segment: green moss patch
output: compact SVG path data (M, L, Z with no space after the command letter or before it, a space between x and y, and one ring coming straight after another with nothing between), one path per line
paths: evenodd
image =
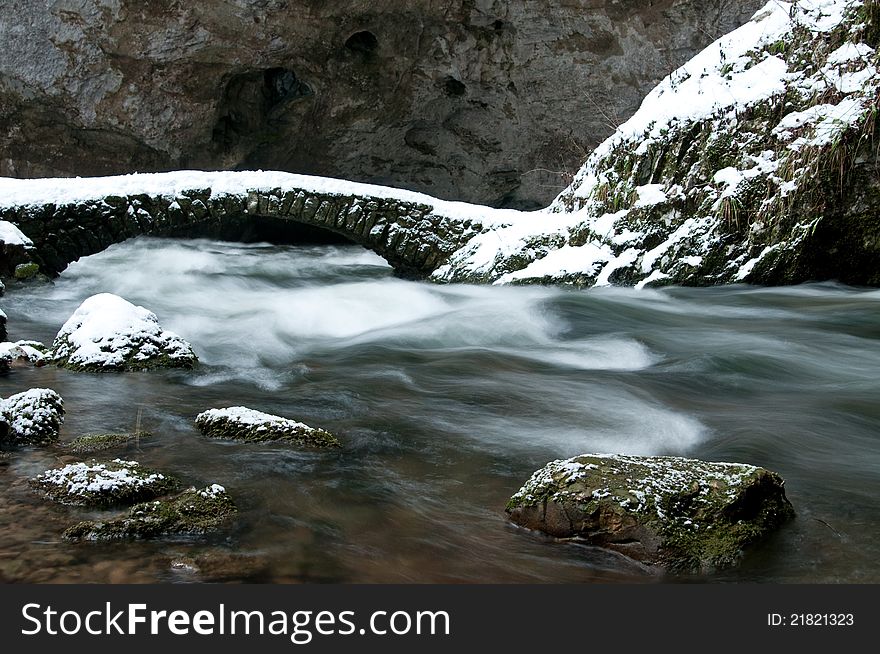
M121 449L132 443L149 436L148 432L141 432L138 433L87 434L79 437L63 445L64 449L69 452L75 454L91 454L113 449Z
M203 535L217 530L238 510L223 486L215 484L202 489L190 488L174 498L143 503L133 506L126 517L107 521L84 521L70 527L63 533L63 539L71 541L109 541L156 538L174 535Z
M34 279L39 275L40 269L38 264L32 262L30 263L24 263L17 265L14 271L14 275L15 279L22 281Z

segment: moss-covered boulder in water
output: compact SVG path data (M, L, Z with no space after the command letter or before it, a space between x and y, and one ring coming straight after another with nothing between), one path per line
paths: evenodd
M572 538L617 551L644 563L682 572L709 571L729 566L738 561L745 547L759 540L795 514L783 490L783 480L775 473L750 465L730 463L714 463L674 457L647 457L616 455L582 455L570 459L553 461L535 473L508 503L507 512L514 523L561 538Z
M35 388L0 400L0 422L6 425L5 429L0 426L0 441L16 445L44 445L57 441L61 425L64 420L63 400L54 390L42 388Z
M142 307L134 305L115 295L104 293L86 299L62 327L53 343L52 352L55 362L62 367L79 371L126 371L168 368L192 368L198 360L190 345L179 336L161 327L155 314Z
M199 414L195 420L197 426L204 435L213 438L252 442L280 441L302 445L321 447L339 447L340 443L336 437L324 430L311 427L303 423L239 406L221 409L212 409Z
M218 530L226 520L237 512L235 505L223 486L214 484L202 489L190 488L174 498L143 503L133 506L126 517L105 521L84 521L70 527L63 534L64 540L77 541L109 541L154 538L173 535L200 535Z
M148 436L149 434L145 432L138 433L87 434L79 437L67 443L63 444L63 448L68 452L75 454L91 454L112 449L121 449L128 445Z
M29 481L30 485L46 498L62 504L80 506L109 506L135 503L163 495L177 488L178 482L169 475L140 466L139 462L116 459L106 462L77 462L43 472Z
M15 267L14 274L15 279L22 281L32 280L38 277L40 273L39 265L33 262L19 264Z

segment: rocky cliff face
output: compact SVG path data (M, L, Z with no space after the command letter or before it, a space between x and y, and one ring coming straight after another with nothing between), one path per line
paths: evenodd
M186 168L266 168L332 176L404 187L438 196L520 208L544 207L567 183L564 171L575 171L589 151L635 110L644 95L660 78L714 39L747 20L761 0L526 0L512 3L489 0L412 1L216 0L194 3L171 0L5 0L0 32L0 175L21 177L83 175Z

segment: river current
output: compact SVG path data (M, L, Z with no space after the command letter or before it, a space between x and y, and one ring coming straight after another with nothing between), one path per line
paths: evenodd
M650 290L435 285L396 279L383 259L356 246L280 246L141 238L72 264L53 284L13 286L0 302L9 316L9 340L34 339L47 343L86 296L112 292L156 312L162 324L191 342L202 362L194 371L112 374L73 373L53 367L18 368L0 378L0 396L45 386L62 394L67 412L62 438L143 428L152 434L121 455L164 470L191 484L221 483L241 509L231 529L216 537L113 544L67 544L58 537L67 525L98 513L50 505L29 491L26 479L66 459L56 449L21 449L0 472L0 580L13 582L300 581L341 582L651 582L660 578L621 557L576 543L554 541L506 522L504 503L534 471L550 460L588 452L678 455L761 465L781 473L798 518L747 554L740 567L688 581L880 582L880 291L822 284L783 288L736 287ZM309 451L273 444L213 442L198 434L192 418L207 408L239 405L294 418L337 434L345 446L338 452Z

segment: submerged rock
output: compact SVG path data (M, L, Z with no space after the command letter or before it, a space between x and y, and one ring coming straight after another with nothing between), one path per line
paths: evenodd
M142 307L134 305L116 295L102 293L86 299L62 327L55 339L52 349L53 358L59 366L78 371L122 371L167 368L192 368L198 360L190 344L176 334L162 329L155 314Z
M144 501L170 492L178 486L176 479L163 473L140 466L139 462L116 459L106 462L79 462L46 471L29 481L30 485L48 499L62 504L80 506L110 506Z
M178 534L183 535L200 535L218 530L226 520L237 512L235 505L223 486L214 484L203 489L190 488L174 498L143 503L131 508L127 517L106 521L84 521L70 527L63 533L63 539L73 541L106 541L153 538Z
M21 340L16 342L4 342L0 343L0 372L10 369L17 363L30 364L39 367L43 365L47 362L47 347L41 343L34 341Z
M309 426L303 423L239 406L221 409L212 409L199 414L195 420L197 426L204 435L214 438L253 442L280 441L319 447L341 447L338 439L327 431Z
M42 388L35 388L0 400L0 440L16 445L45 445L58 440L61 425L64 420L63 400L54 390Z
M783 481L777 474L751 465L728 463L714 463L674 457L647 457L616 455L582 455L570 459L553 461L535 473L509 501L507 511L513 523L561 538L574 538L619 552L644 563L682 572L708 571L733 565L739 560L745 547L759 540L793 516L794 512L784 493Z
M188 575L195 579L212 583L228 581L259 581L265 578L271 567L270 562L262 555L250 553L243 553L226 550L213 550L199 553L182 553L171 558L168 564L170 569L177 574Z
M133 433L95 434L87 434L79 437L67 443L63 444L63 448L67 451L74 454L89 454L123 447L149 435L147 432Z

